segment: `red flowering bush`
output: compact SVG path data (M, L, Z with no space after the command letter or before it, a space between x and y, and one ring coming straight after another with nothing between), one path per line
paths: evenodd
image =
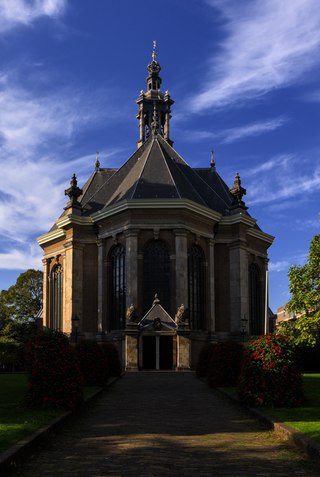
M120 376L122 372L121 363L118 350L114 343L110 342L107 342L100 345L106 359L107 363L108 372L109 376L116 377Z
M108 378L108 367L107 360L100 346L96 341L87 339L82 341L76 345L76 351L80 365L80 369L84 380L84 384L88 386L103 386L107 384Z
M75 353L69 342L67 337L61 332L50 330L44 330L33 338L27 345L27 355L28 383L26 399L27 404L31 406L50 407L61 407L66 409L70 409L75 407L83 401L82 386L82 380L78 364Z
M237 342L229 341L212 344L211 353L210 351L207 374L208 382L209 386L224 387L237 386L241 370L242 357L243 353L243 346Z
M290 407L302 405L303 395L302 375L298 365L294 348L290 344L287 338L283 336L274 334L268 334L260 337L248 343L244 353L243 365L238 388L239 397L245 403L252 406L267 406Z

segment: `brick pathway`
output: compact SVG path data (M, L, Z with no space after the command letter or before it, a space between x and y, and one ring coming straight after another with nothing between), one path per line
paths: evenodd
M23 470L16 475L20 477L138 477L192 476L245 477L271 477L298 476L313 477L320 476L320 470L312 467L311 461L304 461L300 455L276 439L257 422L226 399L217 395L191 373L148 372L142 373L128 373L100 397L84 414L58 434L39 452L30 458Z

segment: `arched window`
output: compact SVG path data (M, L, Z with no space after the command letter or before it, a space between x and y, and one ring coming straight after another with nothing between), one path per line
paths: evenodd
M62 330L62 315L63 293L63 269L61 265L57 263L52 270L51 277L51 328L57 330Z
M160 302L164 309L170 313L171 305L170 273L170 261L168 248L165 242L161 240L153 240L148 242L144 250L143 273L143 309L145 314L150 309L156 293L159 295Z
M249 268L249 301L250 323L250 333L253 335L260 335L263 331L262 302L261 304L261 285L260 280L261 274L258 265L253 263Z
M125 291L125 248L121 245L117 245L111 249L109 256L110 265L109 282L109 307L110 329L116 330L117 329L123 329L125 325L126 298Z
M204 328L205 308L205 285L204 262L204 254L201 248L196 245L192 245L188 254L188 305L190 325L192 329L202 330Z

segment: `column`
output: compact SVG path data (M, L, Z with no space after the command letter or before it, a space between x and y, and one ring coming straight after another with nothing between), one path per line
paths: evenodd
M209 278L209 308L210 318L209 323L211 332L215 332L215 277L214 254L214 240L209 238L209 268L208 272Z
M97 299L98 305L97 328L98 334L100 335L104 334L105 331L103 323L104 311L104 268L105 246L105 241L101 239L97 240L98 256L98 301Z
M50 259L43 258L45 259L42 260L43 264L43 326L49 327L49 304L50 298L49 300L50 292Z
M136 308L138 305L138 241L138 230L131 229L126 232L126 263L125 261L126 269L126 305L127 309L132 303Z
M188 260L187 237L187 231L182 229L178 229L174 230L175 236L175 244L176 266L176 308L182 304L187 308L188 304L188 276L187 272L188 268Z
M246 247L246 243L240 240L238 240L230 245L229 251L230 263L230 329L231 333L239 333L241 329L241 318L249 316L248 285L248 253Z
M79 322L79 332L81 332L83 315L82 310L83 282L83 254L84 244L75 243L72 239L65 243L65 261L63 265L64 277L64 283L63 298L64 302L63 313L63 332L70 334L72 331L72 318L76 313L80 321Z

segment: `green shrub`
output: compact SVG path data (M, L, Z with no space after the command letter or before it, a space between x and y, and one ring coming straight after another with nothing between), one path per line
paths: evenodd
M23 345L19 343L15 340L11 338L0 336L0 370L8 371L9 370L11 371L15 369L16 366L21 365L23 361L24 349Z
M243 366L238 389L239 396L242 401L248 405L255 406L262 406L260 405L283 407L292 407L301 405L303 398L303 392L302 375L298 366L296 356L294 349L286 337L273 334L262 336L255 340L248 343L244 353Z
M107 342L100 345L105 357L107 362L108 372L109 376L116 377L120 376L122 372L121 363L118 350L114 343L108 342Z
M80 369L84 380L85 385L90 386L103 386L107 384L108 378L108 367L106 358L100 346L96 341L87 339L82 341L76 345L76 351L80 365Z
M44 330L33 338L27 346L27 361L29 374L28 379L28 386L26 400L27 404L31 406L38 406L47 408L52 407L58 407L68 409L74 408L83 401L82 386L82 380L78 363L75 353L69 342L67 337L61 332L50 330Z
M200 351L196 367L196 376L200 378L205 377L207 377L209 365L210 357L212 352L212 348L216 345L212 343L206 343Z
M243 346L237 342L229 341L221 342L214 344L211 350L207 375L209 386L216 387L224 387L237 386L241 370L242 357L243 353Z

